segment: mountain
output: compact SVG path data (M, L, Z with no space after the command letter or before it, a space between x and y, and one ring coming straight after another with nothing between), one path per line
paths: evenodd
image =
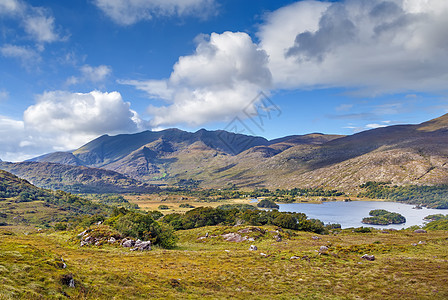
M0 162L0 168L27 180L40 187L56 190L62 190L67 192L82 193L111 193L134 192L143 192L148 193L157 191L157 188L148 184L140 182L113 171L101 169L42 162L30 162L14 163Z
M54 153L35 159L41 162L48 161L111 170L147 183L157 183L174 184L182 180L192 180L205 187L222 187L232 184L242 187L290 188L297 187L313 187L317 186L351 190L368 181L390 181L394 184L448 184L448 115L416 125L398 125L374 129L347 136L315 134L289 136L269 141L263 138L221 131L209 131L202 129L194 133L173 129L156 132L148 131L135 134L128 134L113 136L104 135L69 153Z

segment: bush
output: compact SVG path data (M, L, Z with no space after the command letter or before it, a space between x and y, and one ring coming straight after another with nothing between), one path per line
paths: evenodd
M279 207L275 202L267 199L263 199L265 200L261 200L257 205L257 207L264 208L278 209Z
M170 209L169 206L165 205L159 205L158 208L160 210L166 210Z

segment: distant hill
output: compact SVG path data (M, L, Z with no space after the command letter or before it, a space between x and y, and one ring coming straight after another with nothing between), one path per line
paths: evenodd
M0 170L0 226L15 225L34 225L47 226L51 223L59 221L65 221L70 218L80 215L106 214L111 212L111 207L94 203L88 200L60 191L54 191L38 188L27 181L16 176L6 171Z
M61 190L74 193L112 193L135 192L141 192L148 193L157 191L156 187L135 180L113 171L79 166L75 166L52 163L38 162L30 162L14 163L0 162L0 168L27 180L40 187L56 190Z
M147 131L135 134L99 137L71 153L54 153L34 159L41 162L54 162L112 170L147 183L160 183L175 184L181 180L192 180L205 187L222 187L232 183L238 186L278 188L307 187L328 187L351 190L368 181L390 181L394 184L448 184L448 114L439 118L416 125L399 125L369 130L348 136L316 134L289 136L269 141L261 137L256 137L222 131L208 131L203 129L193 133L172 129L155 132Z

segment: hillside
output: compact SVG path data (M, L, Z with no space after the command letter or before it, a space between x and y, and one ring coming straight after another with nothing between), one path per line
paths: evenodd
M208 131L203 129L194 133L173 129L156 132L146 131L141 133L113 136L106 135L92 141L71 153L55 153L34 159L41 162L53 162L109 169L146 183L175 184L181 180L193 180L198 182L204 187L222 187L232 183L242 187L262 187L275 188L312 187L318 186L348 190L355 188L368 181L390 181L394 184L423 184L428 185L448 183L448 114L418 125L399 125L369 130L348 136L316 134L289 136L269 141L263 138L230 133L223 131Z
M0 226L11 225L33 225L46 226L57 221L65 221L79 215L107 214L111 209L105 205L95 204L88 200L60 191L54 191L41 189L22 179L6 171L0 170Z
M53 163L35 162L10 163L4 162L0 162L0 168L27 180L40 187L50 189L76 193L111 193L134 192L141 192L148 193L157 191L156 187L134 180L114 171L78 166L66 165Z

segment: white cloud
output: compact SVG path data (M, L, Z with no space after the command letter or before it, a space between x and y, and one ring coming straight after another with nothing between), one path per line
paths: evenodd
M24 113L23 120L15 120L8 117L0 116L0 136L2 136L2 143L0 143L0 159L16 161L26 159L44 153L74 149L105 133L114 134L128 132L135 132L147 129L147 123L139 117L137 113L130 108L130 103L124 102L119 92L104 93L97 91L84 94L80 93L71 93L63 91L51 91L38 96L36 104L29 107Z
M0 48L0 53L5 57L11 58L15 58L20 60L23 66L27 68L40 62L41 58L38 52L28 47L23 47L14 45L6 44Z
M272 73L276 88L296 88L339 87L358 88L369 94L403 91L426 91L445 90L448 77L448 38L447 34L448 22L446 15L448 11L448 2L444 0L421 1L417 0L389 0L355 1L347 0L333 3L316 1L303 1L282 8L270 14L258 33L261 48L267 51L270 58L269 66Z
M368 124L364 127L367 129L373 129L385 127L390 126L387 124L383 124L371 123L373 124Z
M270 88L271 80L271 74L266 66L268 58L265 52L258 49L246 33L236 32L225 32L221 34L214 33L199 40L195 53L189 56L180 57L169 79L157 81L153 80L140 82L136 81L121 81L121 83L133 85L139 89L147 92L151 98L162 98L170 104L166 106L159 107L151 106L148 111L154 116L150 123L154 126L169 125L181 123L192 125L197 125L212 121L224 120L240 114L262 90Z
M28 36L39 43L49 43L66 39L60 36L57 32L54 22L54 18L49 10L41 7L34 7L23 1L19 0L2 0L0 3L0 15L6 15L18 21L25 31Z
M61 40L61 37L55 32L54 18L46 14L44 10L40 9L32 9L33 13L32 13L23 20L23 24L26 32L37 41L44 43L49 43Z
M16 0L4 0L0 1L0 15L3 14L8 15L15 14L22 10L22 6L20 2Z
M94 3L100 9L115 22L122 25L130 25L142 20L149 20L156 16L181 16L188 15L197 16L203 18L216 12L216 5L214 0L95 0Z
M73 76L71 77L67 80L67 84L71 85L81 83L83 82L88 81L95 83L103 82L107 77L111 75L112 71L111 67L105 65L101 65L97 67L93 67L89 65L84 65L80 68L81 76L82 77L77 77Z

